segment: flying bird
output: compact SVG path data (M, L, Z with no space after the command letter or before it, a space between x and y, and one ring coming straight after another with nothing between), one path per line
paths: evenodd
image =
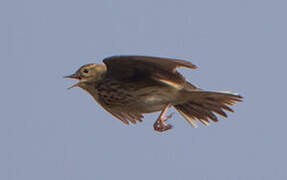
M79 87L86 91L108 112L128 126L129 123L135 124L143 120L143 114L157 112L161 112L153 126L155 131L162 132L172 129L172 125L168 124L167 120L171 118L172 114L166 116L167 109L172 106L185 118L190 125L197 127L196 121L199 121L205 125L209 125L210 121L217 122L218 120L216 114L227 118L226 111L233 112L230 106L242 101L242 97L238 94L227 91L205 91L188 82L176 69L182 67L193 69L197 68L195 65L187 61L176 59L142 56L114 56L103 59L104 65L100 64L88 64L81 67L73 74L65 77L78 80L79 82L69 88Z

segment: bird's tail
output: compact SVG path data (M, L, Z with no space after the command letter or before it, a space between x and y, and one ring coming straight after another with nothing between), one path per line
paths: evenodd
M230 92L224 91L220 91L216 92L196 90L188 92L188 94L187 98L190 99L190 100L183 104L179 104L175 105L174 106L179 113L194 127L197 127L197 125L194 121L198 120L204 124L209 126L209 120L216 122L218 121L217 117L214 113L218 114L224 117L227 117L227 114L223 111L227 111L232 112L234 111L229 107L233 105L237 102L241 102L242 101L242 97L238 94Z

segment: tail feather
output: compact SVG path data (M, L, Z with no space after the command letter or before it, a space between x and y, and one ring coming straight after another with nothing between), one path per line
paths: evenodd
M198 91L190 91L188 95L188 99L190 99L190 100L183 104L179 104L175 105L174 106L179 113L194 127L197 127L196 122L197 119L205 125L209 125L210 124L209 119L217 123L218 119L215 113L224 117L227 118L227 115L225 111L233 112L233 111L229 106L233 105L237 102L242 102L242 98L240 95L233 93L224 91L224 92L199 91Z

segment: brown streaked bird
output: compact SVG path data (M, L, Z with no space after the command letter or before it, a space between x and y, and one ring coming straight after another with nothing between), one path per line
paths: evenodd
M143 114L162 111L153 126L155 131L162 132L169 130L173 127L165 122L173 115L166 116L166 112L171 105L194 127L197 127L196 120L198 120L205 125L209 125L210 121L218 122L217 114L227 118L226 111L233 112L230 107L237 102L241 102L242 97L238 94L226 91L206 91L198 88L187 81L175 68L183 67L196 69L196 66L189 62L182 60L165 58L142 56L113 56L103 60L104 65L96 64L89 64L83 66L73 74L65 77L79 80L79 82L71 87L79 87L87 91L103 108L125 124L142 122Z

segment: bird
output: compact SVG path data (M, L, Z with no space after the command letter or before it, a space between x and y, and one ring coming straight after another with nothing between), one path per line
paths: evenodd
M182 67L196 70L197 66L188 61L184 60L169 58L146 56L119 55L121 56L113 56L103 59L103 64L88 64L81 67L72 75L64 76L67 78L78 80L78 82L67 89L78 87L84 90L90 94L102 108L127 125L143 121L144 117L143 115L148 113L161 112L153 125L153 129L158 132L166 132L174 127L166 122L175 114L166 115L169 108L173 106L184 118L192 127L197 127L197 120L207 126L212 122L218 122L218 115L227 118L227 111L232 112L231 106L238 102L242 102L243 97L237 93L226 91L210 91L199 88L187 81L185 77L176 70Z

